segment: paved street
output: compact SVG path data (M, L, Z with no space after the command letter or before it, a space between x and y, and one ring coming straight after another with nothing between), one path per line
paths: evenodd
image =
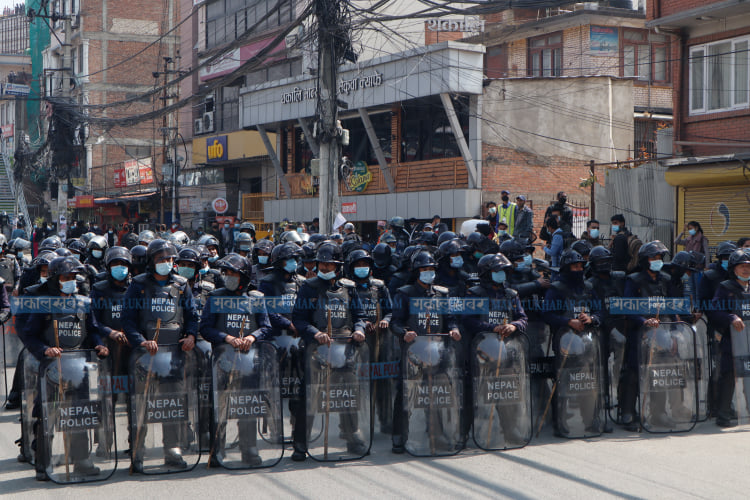
M16 461L17 449L12 442L21 434L16 412L0 412L0 493L6 498L107 498L269 498L292 497L316 498L389 497L427 498L497 497L538 499L630 497L649 498L746 498L750 485L748 450L750 446L750 425L722 431L712 423L701 424L690 433L670 436L626 433L622 431L598 439L566 441L552 437L550 432L523 449L504 453L485 453L473 448L451 458L421 459L391 455L388 439L378 434L371 456L361 461L331 465L310 461L298 465L286 457L274 469L243 473L206 469L205 460L192 472L157 477L129 476L125 462L108 482L64 487L35 481L32 468Z

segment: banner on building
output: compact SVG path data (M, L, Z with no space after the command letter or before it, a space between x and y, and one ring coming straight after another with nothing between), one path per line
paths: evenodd
M141 184L148 184L153 183L152 163L151 158L145 158L143 159L131 160L124 162L124 166L126 186L129 186ZM117 179L117 169L114 173ZM117 187L117 180L115 184Z
M592 25L590 28L590 56L600 56L613 57L618 56L619 46L618 28L607 26L596 26Z

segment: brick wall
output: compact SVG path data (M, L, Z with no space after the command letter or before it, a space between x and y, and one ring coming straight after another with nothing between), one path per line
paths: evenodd
M647 19L653 19L667 16L687 10L719 3L721 1L701 0L654 0L647 3Z

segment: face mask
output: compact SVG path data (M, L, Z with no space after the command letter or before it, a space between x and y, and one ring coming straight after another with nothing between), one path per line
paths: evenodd
M293 273L297 268L297 263L295 259L288 259L285 264L284 269L287 273Z
M208 271L208 269L206 268L201 268L199 271L199 272L201 275L205 275Z
M654 272L658 272L662 270L663 264L664 264L662 260L658 260L654 261L650 261L649 266L650 270Z
M155 265L156 273L162 276L168 276L172 270L173 266L171 262L167 262L163 263L160 263Z
M354 269L354 274L357 278L364 279L364 278L369 277L368 276L370 272L370 268L368 267L357 267L355 268Z
M109 232L108 230L109 234L113 234L113 230L109 230Z
M426 270L428 271L421 271L420 274L419 280L423 283L428 285L433 283L435 276L435 271L431 270Z
M305 231L302 230L304 229L300 227L296 229L299 234L301 234Z
M480 259L484 256L484 254L480 252L476 252L472 255L474 255L475 259L479 260Z
M691 229L687 232L692 236L693 236L698 232L694 229Z
M507 203L509 201L509 197L507 196L502 196L501 198L503 202Z
M236 291L239 287L240 283L240 278L235 276L225 276L224 279L225 286L228 290L232 291Z
M505 236L506 234L506 230L504 230L498 229L498 235L501 236Z
M118 281L122 281L127 277L129 270L127 266L113 266L110 271L111 277Z
M60 282L60 289L63 293L68 294L72 294L76 293L77 289L77 284L76 280L69 280L71 281L64 282Z
M336 272L332 271L324 273L320 271L319 270L317 274L320 279L328 281L336 278Z
M612 231L616 233L620 230L620 229L619 225L613 225L612 227Z
M208 261L212 263L217 261L218 259L218 255L216 256L212 256L208 257Z
M561 197L559 200L561 204L563 204L567 203L567 197Z
M497 209L494 207L492 207L488 209L490 215L495 215L497 213Z
M101 250L93 250L92 252L92 256L97 259L99 259L102 257L103 253Z
M251 246L249 245L240 245L239 249L241 250L239 251L245 251L247 252L251 250Z
M195 275L195 271L196 270L191 267L183 266L178 266L178 274L183 277L187 279L192 279Z
M224 228L228 229L230 226L230 224L224 224Z
M502 271L492 272L492 281L499 284L505 282L506 278L506 276L505 272L501 270Z
M746 282L750 281L750 277L747 277L737 276L738 279L743 282Z
M598 238L600 233L598 228L595 228L590 230L590 237L594 238Z
M203 235L203 231L198 230L198 231L196 232L198 236Z
M463 267L464 263L462 256L458 255L460 256L451 257L451 267L455 269L459 269L459 268Z
M568 271L566 274L572 282L579 282L583 281L584 273L584 271Z
M49 279L46 277L40 277L40 279L39 280L41 284L43 284Z
M268 260L269 257L265 255L259 255L258 258L258 262L263 265L267 264Z
M728 270L728 266L729 262L728 260L722 260L721 262L721 266L724 270Z

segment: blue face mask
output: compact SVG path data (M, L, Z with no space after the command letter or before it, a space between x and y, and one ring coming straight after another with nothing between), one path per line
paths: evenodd
M727 260L722 260L721 262L721 266L724 270L728 270L729 261Z
M463 267L464 263L462 256L458 255L460 256L451 257L451 262L450 266L455 269L459 269Z
M251 250L251 246L249 245L240 245L239 248L240 251L243 251L247 252Z
M480 259L484 256L484 254L480 252L476 252L472 255L474 255L475 259L479 260Z
M49 279L46 277L40 277L40 279L39 280L41 284L43 284Z
M747 277L737 276L738 279L743 282L746 282L750 281L750 277Z
M355 267L354 270L354 275L358 278L363 279L369 276L370 272L370 268L368 267Z
M506 280L506 276L505 272L501 270L502 271L492 272L492 281L495 283L500 284L505 282Z
M429 270L425 271L421 271L420 274L419 280L423 283L428 285L433 283L435 276L435 271L433 270Z
M293 273L297 268L297 263L295 259L288 259L285 264L284 266L284 270L288 273Z
M593 228L595 229L591 229L589 233L591 238L598 238L600 233L598 228Z
M129 270L127 266L113 266L110 271L112 278L118 281L122 281L127 277Z
M208 268L201 268L199 271L199 273L202 275L204 275L208 272Z
M297 231L299 234L303 234L304 233L303 228L299 227L298 226Z
M506 230L498 229L497 233L499 237L500 236L505 236L506 232Z
M77 289L77 284L76 280L69 280L71 281L64 282L60 282L60 289L62 293L67 294L72 294L76 293Z
M208 257L208 261L212 263L217 261L219 257L216 255L217 256L212 256Z
M649 266L650 270L654 272L660 272L662 268L664 263L663 260L657 260L649 262Z
M173 268L173 264L169 262L164 262L166 263L159 263L155 265L156 273L162 276L168 276L172 270Z
M178 270L177 270L179 275L187 279L192 279L195 275L195 271L196 270L191 267L183 266L178 266Z
M689 229L688 232L691 235L689 236L694 236L697 232L697 230L695 229Z
M101 250L92 250L92 257L99 259L102 257L103 253Z
M620 228L619 225L613 225L612 228L612 232L616 233L619 232Z
M518 270L519 269L526 269L530 268L533 261L533 259L531 255L526 254L523 258L523 261L517 265Z
M320 271L319 270L317 274L320 279L328 281L336 278L336 272L334 271L324 273Z
M266 255L259 255L258 258L258 263L264 265L268 263L268 258L270 258Z

